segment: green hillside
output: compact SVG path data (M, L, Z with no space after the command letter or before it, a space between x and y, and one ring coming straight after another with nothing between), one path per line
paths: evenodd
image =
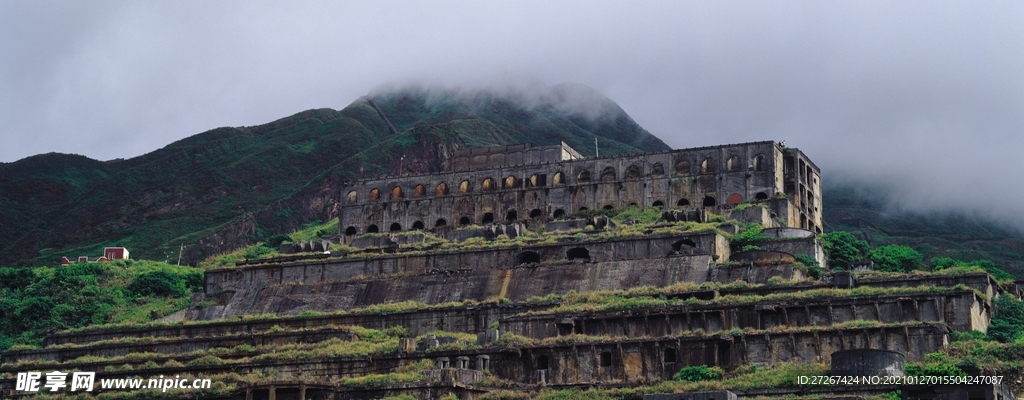
M99 255L103 246L127 246L137 258L175 261L181 245L186 246L184 261L193 263L223 251L241 247L278 232L290 232L306 222L333 219L332 208L342 181L392 172L430 172L438 170L449 149L521 143L544 145L565 141L590 155L594 138L599 138L603 154L664 150L669 147L644 130L610 100L587 88L571 87L601 101L606 113L594 119L561 109L557 102L529 104L483 92L468 96L463 93L384 92L360 99L341 110L322 109L305 111L261 126L214 129L173 143L161 149L132 159L101 162L81 156L51 153L0 165L0 265L55 265L62 256ZM558 99L565 86L555 86L544 98Z
M926 261L934 257L947 257L958 260L971 261L982 259L991 260L1000 268L1019 278L1024 276L1024 238L1018 233L982 218L964 214L944 213L919 213L889 210L885 193L876 193L868 189L835 182L825 188L822 196L826 231L848 231L877 247L890 244L897 244L911 247L921 253Z

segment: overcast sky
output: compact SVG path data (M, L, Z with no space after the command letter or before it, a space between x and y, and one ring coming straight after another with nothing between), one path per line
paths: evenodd
M381 85L413 83L467 87L524 82L551 85L568 81L588 85L613 99L645 128L675 148L774 139L805 150L823 170L824 179L857 179L893 188L901 204L914 209L967 210L1024 225L1024 1L981 2L777 2L625 2L387 2L383 1L329 2L61 2L0 0L0 163L44 152L76 153L103 160L138 156L185 137L217 127L261 124L311 108L341 108Z

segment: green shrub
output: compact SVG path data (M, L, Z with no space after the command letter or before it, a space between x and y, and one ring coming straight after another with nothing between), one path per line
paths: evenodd
M280 234L269 237L266 242L268 246L274 248L279 247L282 243L287 242L291 242L293 241L289 235L281 234Z
M870 252L870 245L865 241L857 238L848 232L837 231L839 232L832 232L821 235L822 247L826 254L829 262L837 265L844 265L849 262L866 260Z
M816 279L820 278L823 271L820 265L816 259L808 255L804 254L797 254L793 256L797 259L796 260L806 267L808 274L812 277Z
M716 366L712 367L708 367L705 365L700 365L696 366L688 366L681 369L674 377L675 380L680 381L687 381L694 382L710 380L716 380L720 379L724 376L724 372L722 368Z
M922 269L923 265L923 258L921 254L912 248L900 245L889 245L880 247L871 252L870 258L874 263L874 269L878 271L891 272L908 272L915 270Z
M187 293L186 282L179 276L173 273L166 271L158 270L139 275L128 285L128 290L140 296L170 296L183 297Z
M987 335L990 339L1005 343L1013 343L1022 337L1024 333L1024 302L1007 295L1001 295L995 301L995 313L991 320L990 324L987 331Z
M980 267L998 281L1011 282L1016 279L1013 275L997 267L993 261L985 259L980 259L972 261L963 261L957 260L947 257L936 257L929 260L930 267L934 270L938 271L957 268Z
M740 231L732 237L732 243L740 246L745 249L749 247L759 249L758 245L769 239L763 234L763 227L759 224L755 223Z
M955 365L945 364L939 363L941 364L929 364L924 366L911 364L906 366L905 373L908 376L966 376L967 374L960 368Z

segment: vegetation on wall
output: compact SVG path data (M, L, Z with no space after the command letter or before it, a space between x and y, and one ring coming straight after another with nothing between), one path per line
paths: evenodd
M16 344L39 346L47 334L63 329L82 327L87 325L124 322L141 323L164 316L187 306L191 293L201 289L203 282L202 270L150 261L117 260L100 263L77 263L60 267L16 268L0 268L0 351Z

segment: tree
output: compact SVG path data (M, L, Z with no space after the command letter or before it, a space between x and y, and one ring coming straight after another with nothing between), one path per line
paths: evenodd
M888 245L876 249L871 252L871 259L874 263L874 269L879 271L896 272L908 272L917 269L922 269L923 265L923 256L918 252L912 248L906 246L896 245Z
M828 258L830 264L844 264L855 261L861 261L867 259L870 252L870 245L865 241L857 238L848 232L838 231L824 234L821 236L822 246Z

